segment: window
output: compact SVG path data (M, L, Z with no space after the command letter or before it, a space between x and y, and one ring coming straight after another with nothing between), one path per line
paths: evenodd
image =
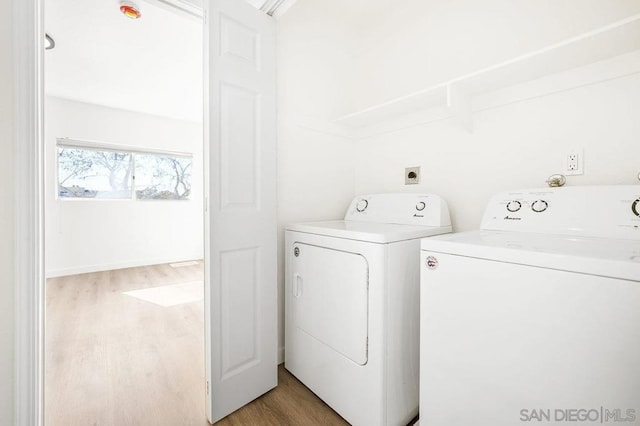
M191 179L192 159L191 155L142 152L136 152L127 150L85 146L71 146L64 142L58 141L58 197L62 199L127 199L150 200L189 200L191 191Z
M191 173L192 159L190 158L163 155L147 154L137 154L135 157L135 178L136 198L141 200L156 199L170 199L179 200L188 199L191 191Z
M121 199L131 198L131 181L132 161L131 154L112 151L93 150L81 148L58 147L58 176L59 188L58 193L60 198L98 198Z

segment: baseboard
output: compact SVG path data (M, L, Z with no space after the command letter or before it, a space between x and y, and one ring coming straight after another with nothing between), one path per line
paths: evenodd
M87 273L100 272L135 267L147 266L188 261L197 260L201 259L201 256L190 257L147 260L143 260L126 262L122 262L110 264L92 265L58 269L46 271L45 276L47 278L53 278Z

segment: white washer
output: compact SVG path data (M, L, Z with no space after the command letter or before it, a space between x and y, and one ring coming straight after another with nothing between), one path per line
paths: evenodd
M291 225L286 230L286 368L351 424L365 426L406 424L417 415L419 375L419 260L420 238L451 232L450 218L446 202L436 195L418 194L379 194L360 196L353 200L343 221L307 223Z
M432 426L509 426L532 423L555 424L593 424L621 422L628 425L640 425L640 186L599 186L514 191L497 194L488 204L480 230L427 239L421 242L421 309L420 424Z

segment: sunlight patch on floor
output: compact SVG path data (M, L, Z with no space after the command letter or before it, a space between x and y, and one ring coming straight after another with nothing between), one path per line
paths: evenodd
M163 286L123 292L123 294L158 305L165 307L169 307L188 303L192 303L202 301L204 297L203 281L194 281L185 283Z

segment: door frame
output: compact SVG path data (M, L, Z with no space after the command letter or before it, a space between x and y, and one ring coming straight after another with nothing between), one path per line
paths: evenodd
M13 386L14 424L18 426L42 426L44 422L44 354L45 308L44 225L44 8L44 0L11 0L12 14L12 50L10 60L13 66L13 142L15 171L13 185L14 195L14 332L14 375ZM209 158L203 155L204 170L208 170ZM209 196L205 186L203 197L206 206ZM210 249L205 245L204 249L206 257ZM208 118L204 116L203 129ZM206 222L209 213L204 212Z
M13 0L11 4L13 13L13 49L12 56L14 84L13 102L14 106L13 139L15 167L14 180L14 231L14 296L15 300L14 357L14 424L19 426L42 425L44 414L44 395L43 388L44 366L44 204L43 155L44 151L43 128L43 51L43 0Z

